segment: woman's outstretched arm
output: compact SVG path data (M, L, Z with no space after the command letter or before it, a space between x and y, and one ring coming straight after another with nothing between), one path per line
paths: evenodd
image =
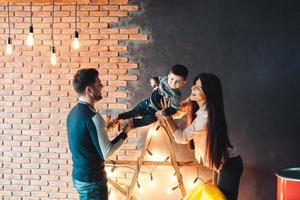
M173 135L176 142L182 144L186 144L188 143L188 139L186 138L182 129L178 127L171 116L167 116L166 118L165 116L165 120L167 124Z
M177 130L180 129L175 123L172 116L166 116L164 117L167 124L172 133L173 133Z

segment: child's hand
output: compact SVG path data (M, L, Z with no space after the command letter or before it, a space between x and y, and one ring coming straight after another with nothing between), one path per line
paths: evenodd
M157 118L158 118L162 116L163 116L163 110L160 110L156 112L155 115Z
M131 120L127 120L125 126L122 128L124 132L128 134L133 128L132 120L130 119Z
M113 119L110 115L107 116L106 127L108 132L112 131L113 129L119 126L120 120L117 118Z

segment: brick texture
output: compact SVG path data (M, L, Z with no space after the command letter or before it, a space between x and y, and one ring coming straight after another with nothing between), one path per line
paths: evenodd
M128 81L138 81L137 72L139 65L127 57L129 48L127 43L146 42L148 35L142 32L139 28L134 26L118 28L117 24L122 17L124 21L130 13L139 11L138 5L131 4L126 0L95 0L93 4L85 5L79 5L78 20L79 38L82 44L81 49L77 51L73 50L71 46L74 30L74 6L61 4L55 6L55 13L54 36L58 59L56 66L50 65L51 25L51 5L33 4L33 23L35 38L35 43L34 47L25 46L30 19L29 4L10 4L11 35L14 48L12 56L5 55L5 46L8 35L6 5L0 5L0 43L1 47L0 56L0 178L0 199L79 199L72 186L71 179L72 164L68 146L65 122L67 114L77 99L71 84L74 73L80 68L98 68L105 86L103 90L104 96L103 101L96 105L98 109L128 109L127 100L128 96L126 88ZM130 159L138 155L135 145L126 144L114 158ZM118 182L127 182L123 179Z

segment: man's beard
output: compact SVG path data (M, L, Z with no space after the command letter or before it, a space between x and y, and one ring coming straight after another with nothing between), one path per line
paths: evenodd
M98 101L100 101L102 98L101 94L97 95L93 95L95 100Z
M95 94L93 91L92 95L94 100L96 101L100 101L102 98L101 92L100 94Z

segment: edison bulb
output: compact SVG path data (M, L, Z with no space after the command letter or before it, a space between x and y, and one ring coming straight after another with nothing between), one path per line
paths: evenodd
M72 44L73 48L77 50L78 49L80 48L81 44L78 38L74 38L72 42Z
M13 40L9 37L7 41L6 52L7 55L11 55L13 50L12 41Z
M26 42L27 46L33 46L34 44L34 37L33 33L28 33L27 40Z
M33 31L33 27L32 24L29 28L29 32L27 38L26 44L29 46L33 46L34 44L34 36Z
M57 61L56 53L53 53L52 51L50 61L52 65L56 65Z
M79 40L79 35L78 31L75 31L74 34L74 38L72 42L72 45L74 49L78 50L80 48L81 44Z
M56 50L54 46L52 46L51 50L51 54L50 61L51 65L56 65L57 61L56 52Z
M13 48L12 44L7 44L6 49L6 53L7 55L11 55L13 50Z

